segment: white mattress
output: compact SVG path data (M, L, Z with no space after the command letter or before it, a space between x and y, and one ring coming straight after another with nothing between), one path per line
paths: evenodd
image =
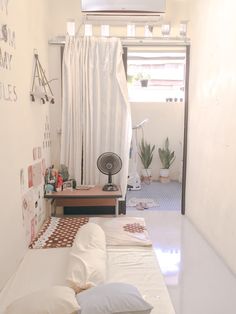
M154 308L150 314L171 314L175 313L163 277L152 248L136 247L130 248L117 248L109 249L108 276L108 282L125 282L130 283L136 286L146 301L150 303Z
M136 286L147 301L154 306L151 314L173 314L175 313L159 267L151 247L109 247L108 252L108 282L125 282L130 283ZM51 249L34 249L28 250L16 273L14 274L0 294L0 313L2 314L7 305L15 299L34 291L55 285L66 285L65 276L70 248L59 248Z

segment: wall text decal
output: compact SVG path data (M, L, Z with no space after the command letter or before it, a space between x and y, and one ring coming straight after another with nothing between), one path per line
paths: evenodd
M0 0L0 10L6 14L8 14L8 8L9 0Z
M0 23L0 70L3 74L0 83L0 101L7 102L16 102L18 98L17 95L17 89L15 84L11 80L15 80L15 75L12 71L14 67L14 56L16 48L16 38L15 31L10 28L7 23ZM0 14L6 15L5 19L7 20L9 0L0 0ZM10 72L10 75L6 74Z

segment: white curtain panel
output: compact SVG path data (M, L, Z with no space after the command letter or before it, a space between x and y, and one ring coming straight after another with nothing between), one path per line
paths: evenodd
M82 85L81 76L78 72L77 65L78 62L76 56L76 45L75 38L68 36L66 42L64 51L63 66L63 87L62 110L62 126L61 149L61 156L60 160L61 164L65 164L68 168L71 177L75 178L80 183L81 170L82 150L81 151L82 143L82 125L81 123L82 109L80 105L81 101L81 94L78 87Z
M61 163L66 164L69 168L69 172L80 184L81 172L81 162L83 153L83 170L84 184L98 184L102 185L107 182L108 178L97 169L97 159L103 152L113 152L119 155L122 160L122 170L117 174L113 176L113 182L120 185L122 190L122 194L125 195L127 183L130 145L132 131L130 107L128 99L127 85L122 58L122 46L119 39L115 38L99 38L89 37L79 38L67 37L64 54L63 71L63 97L62 130Z

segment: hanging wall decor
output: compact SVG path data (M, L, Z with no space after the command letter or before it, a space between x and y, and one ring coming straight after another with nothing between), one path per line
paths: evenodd
M36 98L38 98L42 101L43 105L46 101L50 101L50 103L54 104L54 96L48 80L43 69L41 64L39 60L38 54L35 52L34 56L35 60L34 70L32 86L30 94L32 102L33 101L34 102Z

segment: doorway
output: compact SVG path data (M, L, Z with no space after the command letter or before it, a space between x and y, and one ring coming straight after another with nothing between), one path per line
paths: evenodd
M187 155L187 126L188 104L188 82L189 60L189 46L183 46L179 47L173 46L166 46L154 47L137 46L125 48L125 55L127 74L127 78L133 127L133 133L135 132L137 156L136 170L141 179L141 189L130 189L127 194L127 205L132 204L132 199L153 201L152 208L159 210L177 210L184 214L185 210L186 159ZM142 174L143 165L140 156L140 146L142 138L151 148L155 146L152 162L150 167L152 170L150 183ZM163 150L168 146L169 151L174 154L169 169L169 174L166 179L160 173L160 169L164 167L159 150ZM132 171L134 167L131 154L130 160ZM143 121L146 121L140 128L135 127Z

